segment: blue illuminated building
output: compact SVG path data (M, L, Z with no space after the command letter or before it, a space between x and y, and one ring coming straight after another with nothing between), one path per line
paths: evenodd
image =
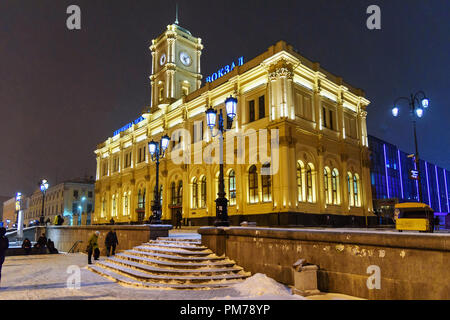
M369 148L371 152L371 176L372 194L375 212L379 215L384 215L388 210L391 214L394 203L411 202L419 202L419 187L418 182L410 177L411 171L416 169L413 157L408 157L409 154L402 151L396 146L373 136L369 136ZM436 215L441 217L445 216L450 212L449 208L450 190L450 172L424 160L420 160L421 187L422 187L423 202L427 204L434 210Z

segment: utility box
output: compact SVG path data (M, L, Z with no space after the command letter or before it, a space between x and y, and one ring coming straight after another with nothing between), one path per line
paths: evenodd
M300 259L293 265L293 269L294 283L293 293L303 296L307 296L320 294L317 283L317 274L318 266L314 265L307 264L305 259Z

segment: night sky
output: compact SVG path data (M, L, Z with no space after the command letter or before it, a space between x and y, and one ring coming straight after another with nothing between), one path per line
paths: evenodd
M137 118L144 106L150 105L149 77L151 69L150 43L175 20L175 1L133 0L114 1L110 0L0 0L0 135L1 139L0 174L0 195L11 196L20 191L31 194L40 178L47 177L51 184L70 178L95 174L95 147L125 124ZM215 1L178 0L180 8L179 24L203 40L202 72L205 76L243 55L247 62L280 40L286 40L304 56L319 63L330 72L342 77L348 83L364 90L371 103L367 120L369 133L397 145L406 152L414 152L413 131L406 104L402 106L400 119L393 119L390 112L394 99L423 89L430 98L430 107L418 124L419 151L424 159L450 170L450 112L449 103L450 1L446 0L373 0L255 1L239 0ZM70 32L66 27L66 8L72 4L80 5L82 12L82 30ZM380 5L382 14L382 30L368 31L366 8L372 4Z

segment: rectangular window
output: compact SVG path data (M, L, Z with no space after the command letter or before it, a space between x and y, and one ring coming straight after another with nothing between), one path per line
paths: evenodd
M203 121L195 121L194 125L194 129L193 142L195 143L203 140Z
M108 174L108 162L105 161L103 164L103 169L102 176L107 176Z
M249 102L249 122L251 122L255 121L255 102L256 101L252 100L250 101Z
M331 110L329 110L329 127L332 131L333 129L333 111Z
M116 157L114 157L113 162L113 172L115 172L119 171L119 159L116 155Z
M328 117L326 117L327 115L326 110L323 106L322 121L322 123L323 127L327 127L327 123L326 118Z
M145 161L146 159L146 147L145 145L141 147L138 150L138 159L137 163L140 163ZM131 157L131 154L130 155ZM130 162L131 164L131 161Z
M259 106L258 104L259 110L259 119L265 118L265 97L264 95L260 97L259 98Z
M131 167L131 152L127 153L126 152L125 157L124 168L128 168Z

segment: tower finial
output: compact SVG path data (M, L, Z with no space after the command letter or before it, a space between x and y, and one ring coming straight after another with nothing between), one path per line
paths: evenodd
M178 3L176 3L176 17L175 24L178 25L179 24L178 17Z

